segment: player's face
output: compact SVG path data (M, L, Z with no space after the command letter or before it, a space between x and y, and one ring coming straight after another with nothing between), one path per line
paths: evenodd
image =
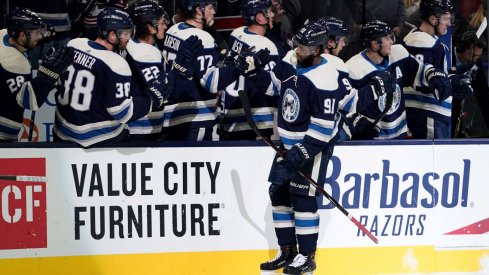
M213 3L206 4L204 11L204 18L208 25L212 25L214 21L214 18L216 13L217 7L214 1Z
M315 46L305 46L298 44L295 50L298 64L299 64L304 67L308 67L312 65L313 65L314 57L315 52L316 48Z
M451 22L452 18L451 14L444 14L440 16L439 23L437 30L439 35L443 35L447 33L448 29L451 25Z
M117 31L117 33L119 40L119 49L124 50L126 47L130 39L133 37L134 31L133 29L128 29L124 30L121 30Z
M24 40L21 44L22 45L27 48L32 49L33 49L42 38L42 34L40 29L34 29L36 30L31 30L26 32L26 36L24 38L20 38Z
M333 49L333 55L338 56L339 56L340 53L347 44L347 37L341 37L337 40L339 41L334 43L336 43L336 48Z
M156 35L157 38L161 40L164 38L164 35L168 27L167 26L166 21L164 17L161 17L158 21L157 25L158 29L158 31Z
M392 46L393 45L395 41L395 37L392 33L391 35L385 36L381 38L381 54L384 56L390 55Z

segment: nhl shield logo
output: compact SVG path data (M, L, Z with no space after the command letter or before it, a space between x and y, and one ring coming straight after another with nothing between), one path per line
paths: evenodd
M282 101L282 116L286 122L293 122L298 118L300 107L300 102L298 97L295 91L289 88L285 92Z
M387 115L389 115L393 113L399 108L401 100L401 90L399 86L399 85L396 84L396 89L394 93L393 94L393 101L391 106L389 110L386 114ZM385 109L386 101L386 94L384 94L378 98L378 107L381 112Z

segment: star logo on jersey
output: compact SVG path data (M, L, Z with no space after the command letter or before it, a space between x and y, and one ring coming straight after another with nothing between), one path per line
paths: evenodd
M298 118L300 107L300 103L299 98L294 90L293 90L289 88L285 91L282 101L282 116L286 122L293 122Z
M399 86L399 85L396 84L396 89L394 93L393 94L393 101L391 106L389 110L386 114L387 115L393 114L399 107L400 106L401 98L401 90ZM386 106L386 98L387 94L384 94L378 98L378 108L382 113Z

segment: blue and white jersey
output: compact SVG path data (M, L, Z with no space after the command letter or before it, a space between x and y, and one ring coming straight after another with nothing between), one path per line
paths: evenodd
M289 149L297 143L306 143L313 149L312 156L328 148L328 143L338 134L338 124L340 120L339 109L351 104L351 93L352 89L346 72L338 70L338 64L322 56L321 63L305 68L296 65L293 51L289 51L282 61L272 69L272 80L275 86L280 92L280 101L278 105L278 133L285 148Z
M213 127L216 123L216 115L217 96L201 86L200 80L209 68L217 63L219 54L215 45L214 38L207 32L192 26L184 22L181 22L171 27L165 34L163 50L163 56L165 60L165 73L171 70L173 61L176 57L180 44L192 35L196 35L202 42L204 49L202 55L198 56L193 68L197 75L191 81L183 78L176 78L175 88L169 96L167 104L165 106L163 128L165 129L186 124L193 128L200 128Z
M270 136L273 134L274 122L274 113L276 110L278 96L273 91L271 86L263 85L263 80L258 79L251 77L240 76L237 80L227 86L221 91L220 104L220 113L222 130L226 133L232 132L242 137L248 136L257 137L248 124L238 95L238 90L245 90L249 97L253 116L257 126L265 135ZM265 70L270 71L279 59L277 48L274 43L265 37L249 31L247 25L234 30L230 36L228 45L231 45L228 59L240 54L242 49L246 49L250 47L254 47L254 52L264 49L270 50L270 60L269 64L265 65Z
M449 49L440 40L437 36L433 36L418 29L414 29L404 37L404 44L409 53L416 57L420 62L433 65L436 68L447 72L447 56L449 56ZM406 106L409 112L414 112L422 114L432 117L437 120L447 122L451 122L452 97L451 96L442 101L437 100L434 95L429 92L427 87L422 87L412 86L404 89Z
M56 98L57 103L55 116L54 133L61 139L75 142L85 147L91 146L101 142L107 142L118 141L128 135L127 123L133 114L133 102L130 95L131 85L131 71L125 59L95 42L84 38L70 40L68 46L74 48L74 61L61 76L62 83L64 90Z
M141 43L135 37L134 39L130 40L126 48L127 52L126 59L132 72L131 95L133 98L138 97L149 97L144 93L147 88L158 83L157 88L163 95L167 91L163 91L164 75L163 60L161 52L155 46L145 43ZM163 105L160 108L151 110L151 112L144 112L144 110L140 110L143 114L148 113L135 121L130 121L128 124L131 135L144 135L161 133L163 121ZM135 105L135 109L140 107Z
M49 93L54 87L54 85L50 85L39 78L32 79L31 66L26 55L17 50L13 45L9 43L9 36L5 28L0 31L0 89L1 93L0 108L0 140L4 140L17 141L20 130L22 125L24 109L38 110L46 99Z
M397 88L394 94L393 102L391 107L377 125L381 129L377 139L390 139L405 138L407 134L407 125L404 96L402 92L403 87L412 85L419 86L428 86L424 77L427 68L408 53L406 49L401 45L392 45L391 52L388 58L384 58L383 62L379 64L373 63L367 56L365 50L354 56L346 62L350 75L350 79L353 87L358 88L368 85L369 80L373 77L380 71L388 71L396 77L397 81ZM363 115L373 121L380 116L385 107L385 101L386 95L384 95L360 112Z
M345 123L344 120L350 117L356 113L360 113L370 104L377 99L374 95L374 88L368 84L366 86L362 87L353 88L350 83L349 73L348 68L345 63L342 59L336 56L326 53L321 55L324 58L342 74L347 81L343 80L344 83L350 92L343 99L339 105L338 108L342 115L344 115L340 125L337 127L343 127L347 136L343 136L342 138L347 139L351 139L351 130L353 130L348 127L352 126L351 123Z

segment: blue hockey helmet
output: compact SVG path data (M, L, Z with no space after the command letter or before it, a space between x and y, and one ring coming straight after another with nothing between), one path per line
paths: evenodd
M180 8L181 8L181 11L185 18L191 18L195 15L195 11L198 6L203 11L208 4L212 4L216 10L217 13L217 1L209 0L182 0Z
M300 45L305 46L313 46L313 47L325 45L329 38L329 29L323 25L317 22L313 22L308 24L307 24L300 29L299 30L292 39L292 43Z
M159 4L152 0L141 0L134 3L130 9L131 11L131 16L136 26L144 26L148 23L155 27L158 23L158 21L162 16L167 24L169 23L169 19L168 15L164 9Z
M128 13L122 10L116 8L110 7L106 7L98 14L97 19L97 25L98 33L101 37L106 38L110 31L115 31L117 32L123 30L132 30L133 32L134 27L133 23Z
M324 25L328 27L330 36L348 36L348 29L344 21L332 16L325 16L327 17L320 18L317 22Z
M344 21L332 16L328 16L321 18L316 22L328 28L329 32L328 31L330 38L334 40L338 43L341 37L345 37L345 46L348 45L348 29Z
M28 37L30 32L30 31L43 28L45 25L40 17L34 12L26 8L22 7L14 7L7 16L6 21L6 25L9 35L16 37L20 32L24 32Z
M449 14L452 16L452 20L453 20L453 16L454 8L450 0L421 0L419 10L420 8L420 15L421 19L426 20L432 15L437 16L435 17L439 19L443 14Z
M387 36L392 36L393 41L395 41L395 37L393 37L393 32L391 28L384 22L377 20L372 20L374 21L367 22L361 29L360 33L360 37L363 43L364 47L370 47L370 41L377 41L377 43L381 44L380 38Z
M262 13L266 16L268 16L268 9L272 7L272 1L270 0L244 0L241 7L241 12L244 19L246 25L250 25L254 23L255 23L256 18L256 14L261 13Z

